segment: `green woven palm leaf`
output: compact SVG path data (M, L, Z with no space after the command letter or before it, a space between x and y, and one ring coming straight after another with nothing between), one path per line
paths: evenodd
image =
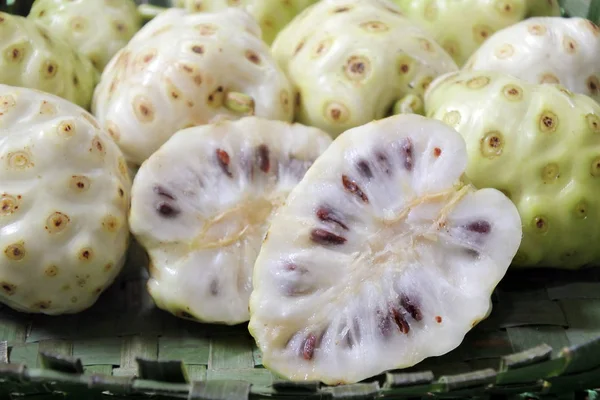
M139 247L133 245L126 268L112 287L105 292L95 306L81 314L57 317L25 314L0 306L0 399L30 398L35 400L58 399L217 399L238 400L266 398L289 399L405 399L435 398L507 400L512 399L600 399L600 393L592 390L600 386L600 268L574 272L548 270L510 271L493 295L494 307L491 316L468 334L461 346L444 356L428 359L408 370L390 371L360 384L330 387L314 382L288 382L263 367L261 355L244 325L232 327L201 324L179 319L157 309L146 291L146 261ZM582 16L600 23L600 0L563 0L564 16ZM0 10L26 15L32 0L1 0Z

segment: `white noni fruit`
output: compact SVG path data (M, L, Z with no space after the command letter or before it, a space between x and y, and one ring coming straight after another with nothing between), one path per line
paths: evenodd
M124 47L134 34L141 28L142 19L133 0L36 0L27 18L38 21L48 28L53 34L62 38L81 54L88 58L100 72L117 51Z
M428 357L442 355L458 346L467 332L491 312L491 294L506 272L521 240L521 222L516 208L506 196L494 189L479 190L460 180L468 160L465 143L457 132L441 122L416 115L402 114L366 124L342 133L314 163L273 219L254 268L254 289L250 301L250 331L256 340L265 366L292 380L318 380L328 384L353 383L392 369L410 367Z
M399 112L422 112L423 105L421 96L431 81L437 76L458 69L453 60L426 32L401 15L395 5L385 0L323 0L306 9L281 31L271 47L277 61L287 73L295 89L296 118L299 122L320 128L335 136L347 129Z
M221 121L213 124L185 129L177 133L141 166L134 180L130 218L131 230L141 245L145 247L151 259L149 291L158 306L180 317L216 323L237 324L248 320L248 301L252 286L252 268L271 217L285 200L288 193L303 176L306 170L332 141L326 133L311 127L255 117L246 117L236 121Z
M93 112L119 145L130 164L139 165L163 144L172 134L181 129L205 124L225 118L236 119L251 115L276 120L292 121L293 115L293 101L290 84L271 56L269 47L260 39L260 28L248 13L241 9L233 8L213 13L190 13L182 9L173 8L161 13L142 28L131 40L126 47L120 50L106 67L94 95Z
M456 63L462 67L470 56L495 32L515 24L527 18L538 16L560 16L560 10L558 0L393 0L406 16L417 23L429 32L433 37L453 58Z
M531 83L540 83L561 84L572 92L584 94L600 102L600 28L589 20L581 18L539 17L529 19L499 31L490 37L472 56L464 69L474 71L495 71L507 73Z
M37 90L0 85L0 164L0 290L0 301L19 311L50 314L76 313L90 307L113 281L123 267L129 239L127 216L131 184L124 157L116 145L87 111L63 99Z
M263 40L268 44L271 44L281 29L285 26L299 13L304 9L318 0L175 0L175 5L196 12L208 12L217 11L229 7L242 7L247 11L256 19L260 26Z
M600 141L600 104L588 96L571 92L560 85L530 83L509 74L495 71L461 71L443 76L433 82L425 98L427 115L445 123L459 132L466 142L469 161L465 173L473 184L481 188L491 187L503 191L518 208L523 222L523 238L519 250L512 263L512 267L548 267L577 269L587 265L596 265L600 259L600 248L596 245L600 240Z
M88 110L92 100L93 92L100 75L88 58L81 55L59 36L52 32L39 22L30 20L24 17L0 12L0 84L36 89L59 96Z

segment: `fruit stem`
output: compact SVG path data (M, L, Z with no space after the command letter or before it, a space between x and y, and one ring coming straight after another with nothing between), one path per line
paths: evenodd
M224 103L225 107L230 110L239 113L250 115L254 115L255 104L253 98L243 93L235 92L228 92Z
M424 114L424 107L423 100L418 96L414 94L408 94L399 100L394 104L393 111L393 115L402 114Z

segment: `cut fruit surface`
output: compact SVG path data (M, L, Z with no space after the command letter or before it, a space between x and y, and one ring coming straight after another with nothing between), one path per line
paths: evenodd
M130 218L132 232L148 252L151 259L151 278L148 285L150 293L159 307L181 317L216 323L237 324L248 320L248 301L252 286L252 269L271 216L284 201L288 193L300 180L311 164L332 141L325 132L298 124L263 119L256 117L246 117L236 121L224 121L199 127L185 129L177 133L141 166L134 180Z
M416 115L405 114L391 117L354 128L340 135L311 167L273 219L254 268L254 289L250 301L250 330L263 354L263 364L292 380L319 380L328 384L357 382L387 370L412 366L427 357L444 354L459 345L465 334L491 311L491 293L505 273L520 244L521 222L516 208L505 195L494 189L478 190L460 180L468 159L465 144L457 132L440 122Z

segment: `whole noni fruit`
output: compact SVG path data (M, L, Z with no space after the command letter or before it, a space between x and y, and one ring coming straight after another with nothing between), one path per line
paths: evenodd
M514 24L530 16L560 16L560 10L557 0L498 0L494 1L486 0L393 0L400 8L405 15L416 22L430 33L434 38L453 58L459 66L463 65L471 54L489 38L494 32Z
M492 71L463 71L442 76L433 82L425 97L427 115L440 120L456 129L466 141L469 158L466 175L479 188L491 187L504 191L516 205L521 215L524 237L513 265L524 267L578 268L600 260L600 249L596 244L600 239L600 198L597 194L600 187L600 105L588 96L572 93L560 85L532 84L508 74Z
M41 24L23 17L0 12L0 51L2 55L0 59L0 84L11 85L39 90L56 95L85 108L89 109L91 102L94 88L99 78L99 74L90 61L72 48L68 43Z
M304 9L318 0L175 0L175 5L179 7L183 7L191 11L200 12L209 12L218 11L228 7L241 7L248 11L257 21L260 26L262 34L262 38L267 44L271 44L281 29L286 25L299 13Z
M0 164L0 251L0 301L19 311L50 314L76 313L90 307L113 281L123 266L128 245L129 233L127 218L131 183L123 155L117 146L87 111L59 97L36 90L0 85Z
M294 108L291 87L284 73L276 64L271 56L269 47L260 39L260 28L248 13L241 9L233 8L213 13L191 13L183 9L173 8L161 13L142 28L123 49L118 52L105 69L94 95L93 112L119 145L130 164L139 165L160 147L172 134L181 129L204 124L222 119L236 119L251 115L277 120L292 121Z
M117 51L126 45L129 40L142 24L142 19L138 14L136 5L133 0L36 0L27 18L43 23L54 35L61 37L82 54L89 58L97 69L101 71Z
M570 91L584 94L600 101L600 28L589 20L582 18L538 17L528 19L499 31L492 35L472 56L463 69L467 70L496 71L507 73L532 83L540 83L561 84Z

